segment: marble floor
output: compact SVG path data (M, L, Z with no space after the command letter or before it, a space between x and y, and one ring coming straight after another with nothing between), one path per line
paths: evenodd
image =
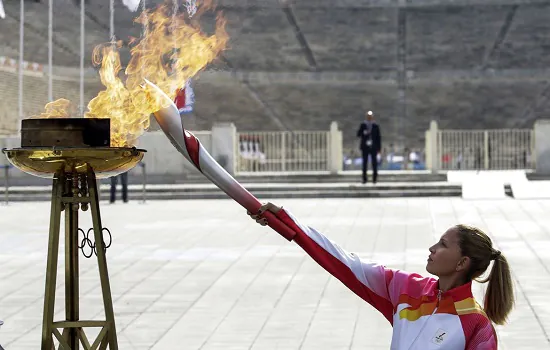
M285 240L269 228L259 226L247 217L245 210L231 200L194 200L190 201L160 201L101 204L103 225L112 232L113 242L107 253L119 346L121 350L132 349L312 349L390 349L391 326L378 312L357 297L323 270L296 245ZM282 199L272 201L286 207L303 223L316 228L349 251L391 267L427 274L424 269L429 247L449 227L457 223L474 224L486 230L512 265L517 298L516 306L507 325L497 327L500 349L550 349L550 299L550 200L497 200L469 201L458 198L393 198L389 199ZM0 319L5 323L0 329L0 343L6 350L39 349L40 345L46 256L48 240L49 202L0 204ZM81 319L99 319L104 318L96 259L80 258ZM60 255L56 307L56 321L64 317L64 258ZM91 226L90 213L81 214L80 227L86 230ZM475 295L482 302L483 285L475 284Z

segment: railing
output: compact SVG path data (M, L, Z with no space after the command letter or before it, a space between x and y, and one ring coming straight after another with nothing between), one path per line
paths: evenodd
M147 178L147 174L146 163L142 161L142 162L138 163L142 170L142 203L146 203L146 198L147 194L146 190Z
M236 173L286 172L328 171L330 166L330 131L297 131L293 132L282 131L278 132L237 132L236 159Z
M498 130L437 130L436 155L437 169L442 170L497 170L530 169L534 168L534 132L530 129L502 129Z
M10 188L9 179L9 172L10 166L8 165L0 165L0 168L3 168L4 170L4 201L6 205L9 204L9 186Z

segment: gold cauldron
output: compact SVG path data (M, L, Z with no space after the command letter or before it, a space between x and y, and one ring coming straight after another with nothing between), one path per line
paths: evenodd
M22 121L21 148L7 149L2 150L11 164L29 175L53 179L52 190L51 210L42 329L41 350L64 349L79 349L81 344L86 349L103 349L118 350L118 345L106 256L108 247L112 244L111 232L101 223L97 178L111 177L128 171L137 165L144 157L145 149L110 147L110 123L109 119L68 118L66 119L27 119ZM79 263L79 250L88 258L96 254L98 265L102 296L102 300L97 307L104 307L105 320L80 320ZM55 308L57 269L62 211L65 217L65 318L59 321L54 320ZM90 208L93 227L85 231L79 227L79 210L88 211ZM100 328L100 332L95 339L88 339L85 329L90 328ZM104 240L104 233L108 235L108 245Z
M87 173L91 167L97 178L104 178L114 176L128 171L136 166L143 158L145 150L133 148L97 147L85 148L57 147L44 148L42 147L33 148L29 147L27 148L5 149L3 151L6 155L8 160L16 167L24 172L38 177L47 178L53 178L54 174L59 172L72 173Z

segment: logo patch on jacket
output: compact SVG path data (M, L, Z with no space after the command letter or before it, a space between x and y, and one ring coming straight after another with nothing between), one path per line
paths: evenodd
M443 343L447 336L447 332L446 331L442 329L438 329L433 338L432 337L432 342L438 345L440 345Z

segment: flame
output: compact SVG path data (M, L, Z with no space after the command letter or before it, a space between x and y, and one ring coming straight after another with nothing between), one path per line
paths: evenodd
M75 108L69 100L61 98L55 101L47 103L45 106L45 111L39 115L30 118L69 118L71 114L75 111Z
M211 0L205 0L200 5L196 14L190 19L186 13L172 14L168 6L162 5L153 10L144 11L134 21L145 28L143 37L132 41L131 57L124 74L121 74L122 67L118 50L123 46L121 42L103 44L94 48L92 59L93 65L100 65L99 74L105 89L89 102L88 111L84 116L88 118L111 118L111 147L130 147L135 145L139 136L149 127L150 115L163 107L164 100L143 86L145 78L157 85L173 100L178 89L218 57L227 44L228 35L225 29L226 21L219 12L216 17L216 26L214 34L208 35L201 31L198 19L202 13L212 8ZM46 112L37 117L69 117L66 100L59 100L46 105Z

